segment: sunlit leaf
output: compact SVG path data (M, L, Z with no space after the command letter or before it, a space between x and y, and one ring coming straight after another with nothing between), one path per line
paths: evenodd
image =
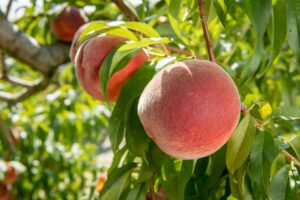
M285 200L286 198L286 187L290 187L288 185L288 173L290 168L289 166L285 166L279 170L274 176L270 184L270 190L269 188L270 198L272 200Z
M242 165L248 157L250 153L253 141L254 141L255 135L255 123L253 118L249 115L245 116L231 137L227 145L226 160L227 167L230 172L232 173L237 169L242 166Z

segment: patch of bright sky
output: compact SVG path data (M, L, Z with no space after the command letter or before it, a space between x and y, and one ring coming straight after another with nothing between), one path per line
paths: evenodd
M25 9L24 11L24 7L31 7L32 5L33 4L29 1L31 0L13 0L13 1L11 9L9 16L9 20L13 21L23 16ZM6 9L9 0L0 0L0 8L3 13ZM37 8L42 8L43 4L43 0L36 0L36 10L38 13L39 9ZM142 0L126 0L129 1L132 5L137 6L141 4L142 4ZM87 6L85 9L86 12L89 13L94 11L96 7L92 6ZM149 0L150 2L150 6L155 4L159 0Z

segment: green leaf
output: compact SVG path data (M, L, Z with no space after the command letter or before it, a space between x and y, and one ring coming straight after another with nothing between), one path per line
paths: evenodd
M108 129L109 137L111 142L112 148L115 152L123 138L123 136L125 129L126 120L128 119L127 115L128 115L131 109L132 104L137 97L141 94L143 90L146 85L150 80L154 74L155 70L153 66L151 66L149 62L146 62L125 84L122 89L119 97L109 121L109 125Z
M213 3L219 19L224 27L225 28L226 28L226 24L227 10L224 0L213 0Z
M124 155L127 149L124 147L122 148L117 150L114 154L113 160L111 165L108 171L109 173L119 166L120 162Z
M138 31L151 38L160 38L160 34L154 29L150 26L144 23L140 22L116 22L108 23L97 21L98 22L93 22L89 23L85 30L81 33L78 41L79 45L81 44L88 39L95 36L99 35L103 33L115 35L123 37L136 42L137 38L134 33L130 30L137 31Z
M285 200L286 198L286 188L290 186L287 185L289 184L288 179L288 175L290 167L288 166L284 166L276 173L272 179L270 186L269 195L270 193L270 200Z
M266 198L268 194L268 188L270 176L270 170L273 160L275 157L275 148L274 141L271 135L267 132L259 132L256 137L254 141L252 149L250 155L249 168L249 172L251 177L256 184L258 188L262 193Z
M287 119L299 119L300 117L300 111L297 107L291 106L282 106L278 108L273 112L273 118L279 117Z
M272 16L271 21L271 25L270 38L272 46L272 56L269 61L265 68L260 70L261 71L258 75L258 78L259 77L266 73L266 72L272 64L275 59L280 52L285 42L287 33L287 10L285 2L285 0L277 0L273 8Z
M126 66L127 63L132 59L129 59L135 56L141 48L151 45L156 44L161 44L168 43L171 41L167 38L145 38L141 40L136 42L134 42L126 43L120 46L114 54L111 65L110 70L109 77L110 77L117 71L121 69ZM125 61L122 66L119 64L122 62Z
M136 101L133 105L128 118L128 122L127 123L125 132L126 144L130 152L136 155L142 157L147 163L148 161L146 157L146 152L148 149L148 144L150 140L150 139L147 135L139 119L137 112L137 103Z
M167 155L159 149L155 143L151 140L149 144L148 156L147 157L149 161L149 165L154 169L156 173L161 174L161 168L166 159L170 157Z
M135 186L135 187L130 189L127 195L125 200L145 200L145 197L147 192L147 188L145 183L141 183L136 185Z
M167 38L145 38L137 42L123 43L122 43L113 48L112 50L104 60L100 68L99 72L100 86L103 96L107 99L108 99L107 94L107 90L106 90L109 79L113 76L113 74L125 67L126 67L128 63L132 60L134 56L136 56L139 51L141 51L141 48L144 47L155 44L161 44L170 42L171 41Z
M253 198L249 189L249 185L247 179L246 181L247 175L247 168L248 164L246 161L241 167L234 172L234 174L230 174L229 179L230 177L230 186L232 193L232 195L236 198L240 200L244 200L253 199Z
M226 163L225 159L226 153L226 146L223 146L222 148L212 155L211 154L210 166L205 175L204 186L202 186L204 190L208 191L212 188L216 186L222 175L222 174L226 168Z
M256 40L255 49L253 54L246 64L242 72L242 80L245 81L257 70L264 56L263 36L267 28L268 23L271 15L272 9L272 1L270 0L263 0L265 1L257 0L246 0L244 1L243 2L243 6L252 23L253 23L256 34Z
M261 39L263 36L267 28L268 23L271 15L272 9L272 0L263 0L265 1L257 0L244 0L243 3L244 8L246 12L254 26L257 36L258 39Z
M287 7L287 11L288 29L288 41L289 45L292 49L293 50L295 55L298 56L300 55L300 11L299 13L300 7L300 2L297 0L286 0Z
M286 142L290 145L290 148L286 150L290 151L288 152L290 153L294 156L299 160L300 160L300 137L299 135L297 136L290 141Z
M285 2L285 0L277 0L275 5L273 6L272 21L272 33L273 31L272 37L273 57L274 58L278 55L285 41L287 33L287 10Z
M130 164L122 166L121 168L117 168L112 171L108 174L108 179L105 184L101 192L100 199L103 200L120 199L120 197L125 189L129 187L131 170L136 166L135 164L131 163Z
M180 28L180 20L179 15L181 7L182 0L166 0L166 2L168 5L168 10L169 8L168 14L168 18L171 26L178 38L182 40L185 44L187 42Z
M251 150L251 147L255 137L255 129L256 131L254 119L249 115L247 115L247 116L243 118L239 125L231 137L227 145L226 159L226 163L227 167L230 172L230 173L234 173L235 170L242 166L243 163L245 162L249 155Z
M147 24L146 23L138 22L124 22L126 23L122 23L118 26L123 27L124 27L132 30L141 32L142 33L151 38L160 38L160 34L153 28Z
M184 198L184 194L185 188L194 171L195 162L192 160L180 160L168 158L165 162L162 167L162 170L161 179L164 190L169 198L173 200L183 200Z

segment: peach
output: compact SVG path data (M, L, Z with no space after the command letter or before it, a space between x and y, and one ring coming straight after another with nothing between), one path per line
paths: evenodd
M237 125L239 120L241 104L239 94L234 82L228 74L218 65L209 61L190 59L170 65L158 72L145 88L139 100L138 109L138 114L147 134L159 147L163 151L171 156L182 159L196 159L207 156L213 153L223 146L229 139Z
M66 42L71 42L76 32L79 28L81 26L86 23L87 23L88 19L87 17L82 10L74 6L66 6L55 18L51 23L51 29L54 35L59 39Z
M95 98L99 100L104 100L103 94L100 89L99 72L101 65L106 57L116 45L126 41L126 39L118 36L110 35L100 35L90 39L81 45L78 50L76 54L75 61L76 72L79 82L85 91L90 95ZM134 56L132 60L122 69L118 71L108 80L107 88L108 101L116 101L122 88L124 84L143 64L143 63L149 59L148 55L142 50Z
M98 179L95 190L98 192L101 192L102 188L103 190L104 185L107 180L108 176L107 178L107 172L102 172L104 173L101 173L100 177Z
M70 50L70 58L72 63L76 62L75 61L75 58L77 50L75 48L75 44L77 43L81 33L86 29L89 24L87 24L89 23L85 24L81 26L80 27L76 32L73 38Z
M6 177L4 183L8 185L12 184L16 181L17 175L16 171L15 170L12 165L8 164L7 167Z

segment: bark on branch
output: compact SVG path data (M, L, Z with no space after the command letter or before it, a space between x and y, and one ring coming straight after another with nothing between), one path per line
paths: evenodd
M6 53L30 66L32 68L46 74L50 72L54 69L59 65L65 63L69 60L69 47L70 45L62 43L58 43L50 45L40 45L34 38L30 37L21 31L14 25L8 21L4 15L0 12L0 49L4 50Z

